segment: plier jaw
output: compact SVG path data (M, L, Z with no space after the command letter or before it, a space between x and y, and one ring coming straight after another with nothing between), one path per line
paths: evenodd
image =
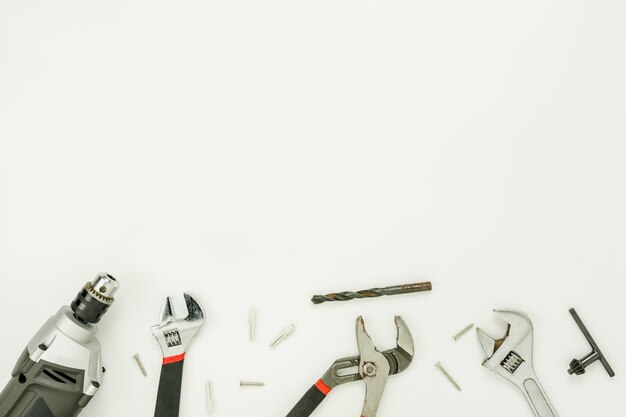
M290 412L286 417L308 417L335 387L343 384L358 381L364 381L366 388L366 396L361 417L375 417L389 376L397 374L405 370L410 364L414 355L414 346L413 339L408 327L400 316L395 316L397 331L396 348L381 352L375 347L365 328L363 317L358 317L356 321L356 334L360 355L341 359L334 362L324 375L315 383ZM349 372L348 369L357 369L353 372Z

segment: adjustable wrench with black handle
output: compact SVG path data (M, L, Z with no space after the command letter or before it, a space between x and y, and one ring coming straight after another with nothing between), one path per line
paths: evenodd
M187 316L181 319L175 316L171 300L168 296L162 309L160 323L152 328L153 333L159 344L163 353L163 360L155 409L155 417L178 417L180 408L182 381L185 356L190 342L204 322L204 311L193 297L185 292L184 297L187 310Z

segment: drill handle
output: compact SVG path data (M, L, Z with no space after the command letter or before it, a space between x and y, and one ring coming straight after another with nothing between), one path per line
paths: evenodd
M25 349L17 363L9 383L0 394L0 417L76 417L89 402L93 396L84 393L82 384L84 376L83 371L62 366L44 361L34 362L29 357L28 349Z

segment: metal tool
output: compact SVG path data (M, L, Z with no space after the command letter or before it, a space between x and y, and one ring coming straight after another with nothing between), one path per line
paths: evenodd
M332 389L342 384L363 380L366 387L366 394L361 417L375 417L385 388L388 377L402 372L408 368L414 356L414 345L412 336L407 326L400 316L395 316L395 322L397 329L397 346L393 349L382 352L377 350L365 329L363 318L359 316L356 321L356 334L360 355L336 360L324 375L307 392L286 417L305 417L311 415ZM358 372L350 372L350 368L358 368Z
M212 383L209 379L209 381L207 381L205 385L206 401L206 406L207 414L213 414L214 410L214 403L213 392Z
M479 341L486 357L482 365L516 385L523 393L527 399L536 417L558 417L555 410L538 380L533 365L533 328L532 323L528 316L522 312L510 310L493 310L497 315L509 324L504 338L496 340L480 329L477 329Z
M458 391L462 391L460 386L444 367L441 363L442 362L438 362L434 365Z
M19 358L11 374L12 378L0 395L0 417L76 417L90 401L102 384L104 370L102 363L100 343L97 339L98 323L114 301L113 297L119 287L119 283L112 275L102 272L92 282L87 282L70 305L61 307L59 311L45 323L28 344ZM3 354L8 353L7 342L11 340L9 336L3 343ZM25 298L25 309L28 309L31 299ZM54 284L54 280L46 284Z
M256 381L249 381L241 380L240 382L240 386L241 388L248 387L264 387L265 385L265 383L264 382Z
M271 349L277 346L281 343L295 331L295 325L293 324L289 324L272 342L270 345Z
M140 371L143 375L145 377L147 377L147 372L144 365L139 356L139 354L135 354L134 353L133 358L137 365Z
M471 323L469 324L453 336L453 339L456 341L468 332L474 327L474 323Z
M319 304L332 301L346 301L354 299L373 298L378 297L429 291L433 290L431 282L421 282L423 283L418 283L385 287L386 288L375 288L353 292L348 292L334 293L323 295L317 295L313 296L311 301L315 304Z
M152 327L152 331L160 346L163 354L163 359L155 411L155 417L177 417L179 413L183 370L184 359L189 345L204 321L204 313L202 308L191 295L183 293L188 315L184 319L176 318L170 297L167 298L161 312L160 324Z
M250 309L249 311L249 315L248 319L249 323L249 338L250 342L254 342L256 339L257 316L256 310L254 309Z
M602 364L610 377L614 377L615 373L606 358L589 332L574 308L571 308L569 311L585 337L593 349L591 353L586 356L582 359L575 359L570 362L570 367L568 371L570 375L576 374L577 375L581 375L585 373L588 366L599 360Z

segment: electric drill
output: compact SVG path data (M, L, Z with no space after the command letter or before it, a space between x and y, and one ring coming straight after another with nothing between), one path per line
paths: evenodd
M76 417L90 401L99 388L105 371L102 365L100 344L96 336L99 321L114 301L113 297L119 287L118 281L112 275L102 272L93 281L87 282L69 306L64 306L44 324L31 340L19 358L12 372L10 382L0 394L0 417Z

